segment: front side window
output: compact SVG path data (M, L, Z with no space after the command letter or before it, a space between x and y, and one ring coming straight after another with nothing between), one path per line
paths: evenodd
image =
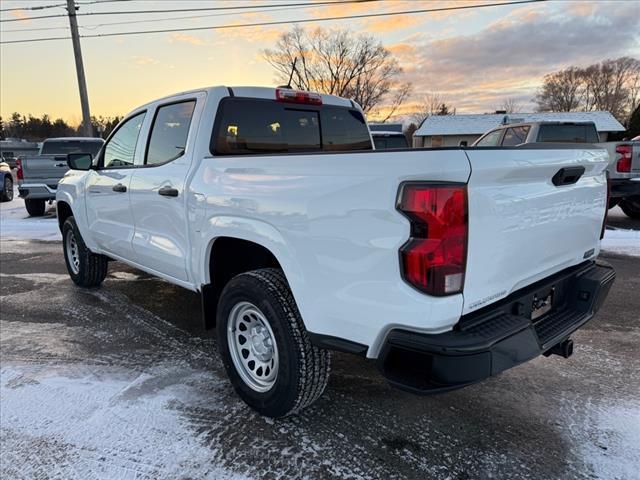
M132 166L134 162L135 151L138 138L144 119L146 112L142 112L130 118L123 123L109 140L104 149L103 168L114 168Z
M504 146L514 146L526 143L527 136L529 131L529 126L520 126L518 127L513 127L506 130L504 138L502 144Z
M193 100L158 107L151 131L145 162L146 164L155 165L166 163L176 159L183 155L186 149L186 145L191 121L196 102Z
M492 146L496 146L499 144L500 138L502 134L502 130L496 130L487 134L481 138L475 146L484 147Z

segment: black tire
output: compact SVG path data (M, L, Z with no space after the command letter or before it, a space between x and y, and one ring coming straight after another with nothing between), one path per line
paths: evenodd
M222 293L217 311L217 326L219 350L228 375L237 394L251 407L261 414L270 417L276 418L294 414L315 402L323 393L328 381L330 370L330 352L316 347L312 345L304 327L302 319L283 273L277 269L261 269L238 275L227 284ZM274 383L267 391L259 392L254 389L242 378L234 364L230 350L228 335L228 328L231 312L236 306L247 302L258 308L268 322L276 342L278 357L277 375Z
M620 206L623 212L629 217L633 219L640 219L640 196L635 196L630 198L625 199L620 202Z
M43 216L45 212L45 200L35 199L25 199L25 205L26 209L30 216Z
M0 200L3 202L8 202L12 201L14 196L13 185L13 181L10 175L7 175L4 179L4 189L1 196Z
M69 217L65 222L62 229L63 239L63 248L66 266L69 274L74 283L81 287L95 287L100 285L106 277L108 268L108 258L102 255L92 253L85 245L73 217ZM73 259L69 257L74 254L69 252L68 241L71 241L71 235L75 242L78 262L77 266L72 265Z

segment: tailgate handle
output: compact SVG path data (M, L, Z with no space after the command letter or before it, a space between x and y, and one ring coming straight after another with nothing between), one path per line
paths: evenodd
M569 167L561 168L552 178L552 182L555 186L559 186L575 184L585 172L585 168L581 166L575 167Z

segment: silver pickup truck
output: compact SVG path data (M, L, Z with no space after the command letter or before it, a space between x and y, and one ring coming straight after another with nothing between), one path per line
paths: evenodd
M89 153L95 157L104 143L104 139L91 137L65 137L46 139L42 144L38 155L22 157L17 160L17 170L18 188L19 196L24 199L27 212L32 216L42 216L45 212L46 202L55 200L58 182L68 170L67 161L67 153Z
M473 146L483 147L516 147L522 145L536 143L590 143L607 150L611 161L607 169L610 183L610 194L609 209L619 205L625 214L630 217L636 219L640 219L640 136L630 141L616 142L599 142L599 137L595 124L591 122L574 122L544 121L535 122L504 124L486 133L474 142Z

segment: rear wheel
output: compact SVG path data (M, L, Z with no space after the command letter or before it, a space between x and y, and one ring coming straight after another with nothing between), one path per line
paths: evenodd
M13 185L13 181L11 177L10 176L6 176L4 180L4 189L2 193L1 198L0 200L3 202L7 202L12 201L14 196Z
M86 246L80 234L75 221L73 217L69 217L65 222L63 226L63 245L65 261L70 278L79 286L84 287L94 287L100 285L106 276L108 267L108 258L102 255L92 253Z
M263 415L270 417L281 417L296 413L315 402L322 394L328 381L330 368L330 353L312 345L306 332L300 315L283 273L276 269L261 269L236 276L227 284L222 293L217 312L217 325L219 350L228 375L235 390L247 404Z
M631 218L636 219L640 219L640 196L634 196L632 197L626 198L620 202L620 206L624 213Z
M25 199L25 205L26 209L30 216L43 216L45 212L45 200L35 199Z

